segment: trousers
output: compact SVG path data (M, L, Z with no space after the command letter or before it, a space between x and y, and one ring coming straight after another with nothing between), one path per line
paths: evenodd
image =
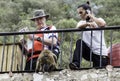
M106 66L108 64L108 57L107 56L101 56L93 53L93 52L91 52L90 47L87 46L87 44L83 40L80 39L77 40L77 42L76 42L76 47L74 51L74 54L73 54L73 60L71 61L77 65L77 67L79 67L80 68L80 64L81 63L80 60L82 59L82 56L85 60L87 60L87 61L92 61L93 62L93 67L100 67L100 63L101 63L101 66ZM80 53L81 53L81 54ZM91 54L90 54L91 53ZM100 62L101 61L101 62Z

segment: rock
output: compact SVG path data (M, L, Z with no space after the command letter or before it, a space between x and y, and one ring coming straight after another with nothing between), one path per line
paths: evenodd
M113 71L113 66L111 65L107 65L106 68L107 71Z
M11 78L9 75L9 73L7 74L8 73L2 74L0 74L0 81L119 81L120 77L120 68L115 68L111 70L112 69L108 69L110 67L105 68L107 69L96 69L82 70L74 70L66 69L59 72L60 71L56 71L48 73L49 72L45 73L40 73L42 72L36 73L13 73Z
M0 74L0 81L6 80L6 81L10 79L10 78L9 74L5 73L7 74Z

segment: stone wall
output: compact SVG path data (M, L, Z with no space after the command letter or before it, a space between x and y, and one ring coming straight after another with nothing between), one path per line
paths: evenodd
M48 72L42 73L43 72L35 73L13 73L15 74L11 73L7 74L8 73L2 74L0 74L0 81L120 81L120 68L115 68L111 69L97 69L81 70L73 70L67 69L60 71L53 72L47 73Z

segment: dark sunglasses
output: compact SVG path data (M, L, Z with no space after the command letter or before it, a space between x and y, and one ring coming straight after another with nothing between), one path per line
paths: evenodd
M82 14L84 12L79 12L79 14Z

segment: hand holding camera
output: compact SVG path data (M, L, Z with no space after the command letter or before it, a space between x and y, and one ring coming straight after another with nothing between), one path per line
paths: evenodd
M87 17L86 18L86 22L89 22L90 21L90 17L89 14L91 13L90 10L86 10Z
M93 22L88 22L86 23L88 27L89 26L91 28L96 28L96 24Z

